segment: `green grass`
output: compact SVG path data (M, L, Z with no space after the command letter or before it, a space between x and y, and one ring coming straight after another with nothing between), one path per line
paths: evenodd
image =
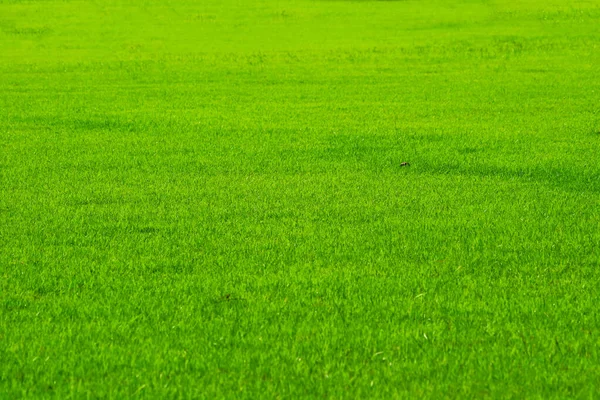
M580 0L326 1L321 0L35 1L0 1L0 398L486 398L600 398L600 3Z

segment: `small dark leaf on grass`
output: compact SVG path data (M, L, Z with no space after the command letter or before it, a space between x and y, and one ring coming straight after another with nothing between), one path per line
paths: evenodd
M229 293L219 297L216 301L219 302L227 302L235 300L239 300L238 298L232 297L233 296Z

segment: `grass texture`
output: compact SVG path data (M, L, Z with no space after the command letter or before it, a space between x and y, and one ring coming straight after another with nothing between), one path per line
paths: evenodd
M579 0L326 1L322 0L28 1L0 0L0 398L549 398L600 398L600 2Z

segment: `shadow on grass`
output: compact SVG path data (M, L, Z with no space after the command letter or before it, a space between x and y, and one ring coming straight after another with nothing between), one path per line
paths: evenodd
M54 115L47 116L33 116L22 118L13 118L10 122L16 126L28 128L43 129L58 132L110 132L133 133L146 133L155 131L166 128L171 128L177 124L169 119L151 118L129 118L117 115L106 116L100 115L91 115L79 117L70 117L66 118Z
M596 194L600 192L600 171L583 171L579 169L552 167L541 165L518 168L502 167L483 164L472 164L467 166L451 163L436 162L427 160L414 162L410 169L410 173L417 175L423 174L432 175L467 176L485 178L492 178L529 183L538 183L561 190ZM408 170L404 168L402 172Z
M559 163L551 163L547 161L538 163L523 156L523 163L509 162L504 165L492 165L484 160L491 159L499 160L502 156L488 144L435 134L425 136L400 138L391 136L372 137L355 137L351 135L341 135L330 139L328 147L319 152L318 158L337 164L355 165L351 168L364 168L381 173L390 172L414 175L434 175L465 176L511 180L530 183L537 183L563 190L590 193L600 193L600 168L571 166L567 161ZM434 150L438 157L427 153ZM410 168L402 164L406 162L410 163ZM506 152L504 148L498 151Z

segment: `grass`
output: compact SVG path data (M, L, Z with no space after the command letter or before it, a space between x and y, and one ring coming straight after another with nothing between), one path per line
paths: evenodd
M275 0L239 1L5 1L0 1L0 361L0 398L416 398L598 398L600 394L600 123L600 5L595 1L538 0L370 1Z

